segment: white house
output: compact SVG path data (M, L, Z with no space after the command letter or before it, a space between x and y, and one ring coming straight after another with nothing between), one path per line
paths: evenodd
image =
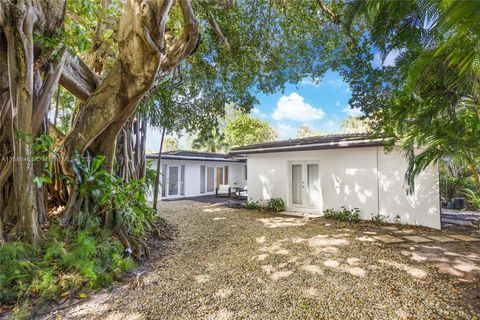
M240 187L246 186L246 182L247 169L245 160L231 158L227 155L223 154L191 151L174 151L161 154L161 166L160 199L170 199L186 197L192 197L215 194L215 188L222 184L227 184ZM157 164L158 154L148 154L147 159L151 168L156 168Z
M342 134L291 140L260 144L236 148L231 151L232 155L247 155L248 173L248 199L265 201L271 198L283 198L289 211L303 212L321 214L324 209L329 208L337 209L343 206L360 209L361 219L370 219L372 215L380 214L387 217L391 221L398 221L409 224L426 226L440 229L440 207L438 177L438 169L436 165L429 166L415 181L415 194L407 195L404 177L408 163L397 147L386 153L381 140L370 140L363 134Z

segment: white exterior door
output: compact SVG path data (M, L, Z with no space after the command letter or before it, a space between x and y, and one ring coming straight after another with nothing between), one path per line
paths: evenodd
M316 211L322 211L323 207L323 200L320 181L319 163L306 161L297 161L290 164L290 170L289 203L292 208L305 209L313 209Z

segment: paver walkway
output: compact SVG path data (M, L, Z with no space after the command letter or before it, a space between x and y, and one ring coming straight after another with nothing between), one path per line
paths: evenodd
M462 241L469 242L475 242L480 241L480 238L468 236L469 235L455 234L449 234L448 236L438 235L425 236L413 235L398 237L386 234L384 235L380 235L373 237L382 242L387 244L404 242L406 240L416 243L425 243L434 241L443 243L444 242Z

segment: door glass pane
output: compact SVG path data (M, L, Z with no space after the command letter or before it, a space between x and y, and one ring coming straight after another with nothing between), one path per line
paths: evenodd
M216 187L219 187L219 185L223 184L223 168L221 167L217 167L216 170Z
M164 197L166 196L166 192L167 184L166 186L167 169L167 165L163 164L162 166L161 164L161 196Z
M302 165L300 164L293 164L292 167L292 203L295 204L302 204Z
M318 164L308 164L307 167L307 195L308 205L311 206L315 206L315 204L319 202L321 196L320 192L320 188L319 171Z
M181 165L180 183L180 195L184 195L185 193L185 165Z
M205 166L203 165L201 166L200 167L200 193L205 193Z
M177 166L170 166L169 169L168 195L178 195L179 188L178 184L179 180L179 171Z
M207 167L207 192L213 192L214 190L214 185L215 184L214 177L214 168L212 167Z
M228 178L229 169L228 171L229 167L227 166L225 166L224 169L225 174L224 179L224 183L227 184L228 184L229 176Z

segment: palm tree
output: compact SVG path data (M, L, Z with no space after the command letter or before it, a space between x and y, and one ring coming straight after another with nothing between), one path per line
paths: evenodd
M480 93L480 51L478 47L480 40L480 1L448 1L426 0L390 1L359 0L351 3L350 8L343 19L348 28L359 21L367 26L369 37L384 58L392 52L396 52L395 65L381 68L374 73L381 84L377 87L379 91L371 95L371 105L375 106L372 114L381 124L376 130L395 136L401 142L409 160L409 165L406 177L412 192L414 178L427 166L447 155L455 157L465 163L475 181L480 193L480 178L478 172L480 161ZM413 150L421 146L421 153L415 154ZM362 95L354 92L354 96Z

